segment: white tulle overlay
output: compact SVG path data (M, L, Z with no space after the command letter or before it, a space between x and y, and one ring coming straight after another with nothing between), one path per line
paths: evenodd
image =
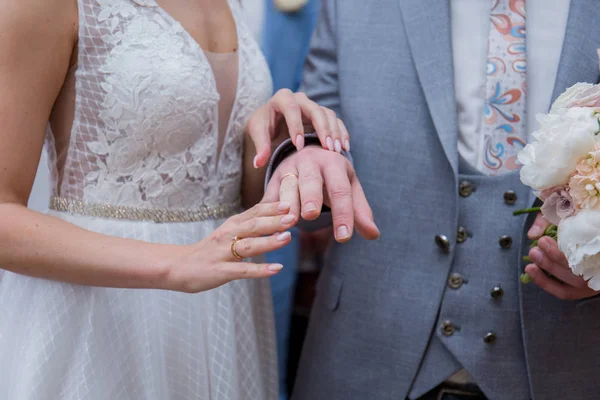
M190 35L153 0L79 0L79 37L74 120L67 140L49 127L47 139L54 196L77 201L119 206L165 209L194 209L235 202L240 193L243 129L250 115L269 98L271 87L268 68L241 19L238 0L229 1L238 30L239 73L235 100L224 137L219 137L219 93L206 56ZM236 281L212 291L193 295L166 291L103 288L72 285L3 272L0 276L0 398L20 400L246 400L277 399L277 376L272 307L268 281ZM90 217L54 211L52 215L97 233L158 243L191 244L208 236L223 220L177 223L159 223Z
M79 286L36 279L5 272L0 283L0 302L3 316L0 320L0 392L5 399L33 400L52 399L68 400L99 399L147 400L236 399L275 399L277 382L272 309L268 281L245 281L233 282L217 289L194 295L167 291L119 289ZM157 224L150 222L114 221L62 214L61 218L90 230L116 236L153 242L180 244L194 243L212 232L221 221L167 224Z

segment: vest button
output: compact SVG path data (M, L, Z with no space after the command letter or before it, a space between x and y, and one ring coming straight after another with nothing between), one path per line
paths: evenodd
M457 240L456 238L457 243L462 243L466 241L468 237L468 233L465 227L459 227L457 231Z
M459 185L459 193L461 197L469 197L473 192L473 186L471 182L467 181L461 181Z
M438 247L443 251L447 253L449 252L450 248L450 242L448 238L444 235L436 235L435 238L435 242Z
M504 199L505 203L509 205L513 205L515 204L517 200L517 196L515 192L511 190L504 192Z
M504 249L510 249L512 246L512 241L513 243L512 237L505 235L500 237L499 242L500 247Z
M461 275L457 273L452 273L449 278L448 281L448 286L453 289L457 289L461 287L464 282L464 281Z
M504 293L502 288L499 286L497 286L493 288L490 293L491 297L495 299L502 297Z
M444 336L451 336L453 335L455 331L455 327L453 323L451 321L447 320L446 320L442 322L441 326L441 330Z
M496 334L492 332L488 332L484 337L484 339L483 339L485 343L490 344L496 341Z

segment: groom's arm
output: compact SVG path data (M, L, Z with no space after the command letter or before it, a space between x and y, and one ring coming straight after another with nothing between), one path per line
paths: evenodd
M323 106L330 108L340 117L340 105L338 87L338 74L336 40L335 28L336 24L336 0L323 0L319 19L311 42L311 46L304 66L303 81L300 90L306 93L309 98ZM274 172L281 162L297 151L290 138L275 149L268 166L265 184L265 190ZM320 217L312 221L301 220L298 225L304 230L316 230L331 224L331 215L328 208L325 206ZM306 134L305 139L305 145L321 146L319 139L316 134ZM349 152L342 153L351 160Z

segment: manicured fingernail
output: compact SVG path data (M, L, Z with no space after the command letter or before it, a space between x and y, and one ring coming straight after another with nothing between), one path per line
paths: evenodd
M344 149L347 151L351 150L350 149L350 143L348 139L346 139L344 143Z
M331 151L335 150L334 149L333 141L332 141L331 137L327 137L326 141L328 149Z
M536 237L540 236L543 232L541 228L537 226L533 226L530 230L530 236L535 237Z
M296 138L296 147L298 151L302 150L304 146L305 141L304 140L304 135L298 135Z
M288 214L281 218L281 223L285 225L291 224L295 219L294 215L290 214Z
M311 202L307 203L306 203L304 207L304 212L309 212L317 210L317 208L315 204Z
M276 236L276 240L280 242L286 241L291 235L291 233L289 232L284 232L282 233L281 233Z
M541 251L537 248L533 248L530 252L529 254L531 258L534 263L539 264L543 259L543 255Z
M285 211L290 209L291 205L289 202L286 202L284 201L279 203L277 209L280 211Z
M349 237L350 236L348 228L344 225L341 225L341 226L337 228L337 239L344 239Z
M279 264L272 264L268 266L268 270L273 271L279 271L283 269L283 265Z
M341 147L341 143L337 138L335 141L335 151L339 153L341 153L342 148Z
M253 164L254 168L258 168L257 162L258 158L258 155L256 155L253 160Z

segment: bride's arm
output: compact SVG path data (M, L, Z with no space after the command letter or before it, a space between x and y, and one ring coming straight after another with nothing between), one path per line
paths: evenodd
M139 287L144 286L158 286L165 276L166 267L156 261L165 259L164 254L169 248L97 235L52 217L29 210L26 206L36 173L43 144L45 129L54 103L66 77L77 38L77 0L13 0L0 2L0 126L0 229L0 265L4 269L33 276L94 285Z
M29 210L26 206L36 172L43 144L44 134L51 110L66 76L77 37L77 0L7 0L0 3L0 267L20 274L85 285L140 288L156 288L189 291L205 290L242 277L263 277L275 274L265 265L230 262L231 231L247 222L257 236L286 231L286 226L280 225L281 214L275 207L259 209L245 215L236 216L238 225L221 228L207 239L193 246L176 246L152 244L139 241L111 237L87 231L59 219ZM248 250L248 246L253 245L252 251L266 252L290 242L288 237L253 238L247 231L246 239L239 249Z

